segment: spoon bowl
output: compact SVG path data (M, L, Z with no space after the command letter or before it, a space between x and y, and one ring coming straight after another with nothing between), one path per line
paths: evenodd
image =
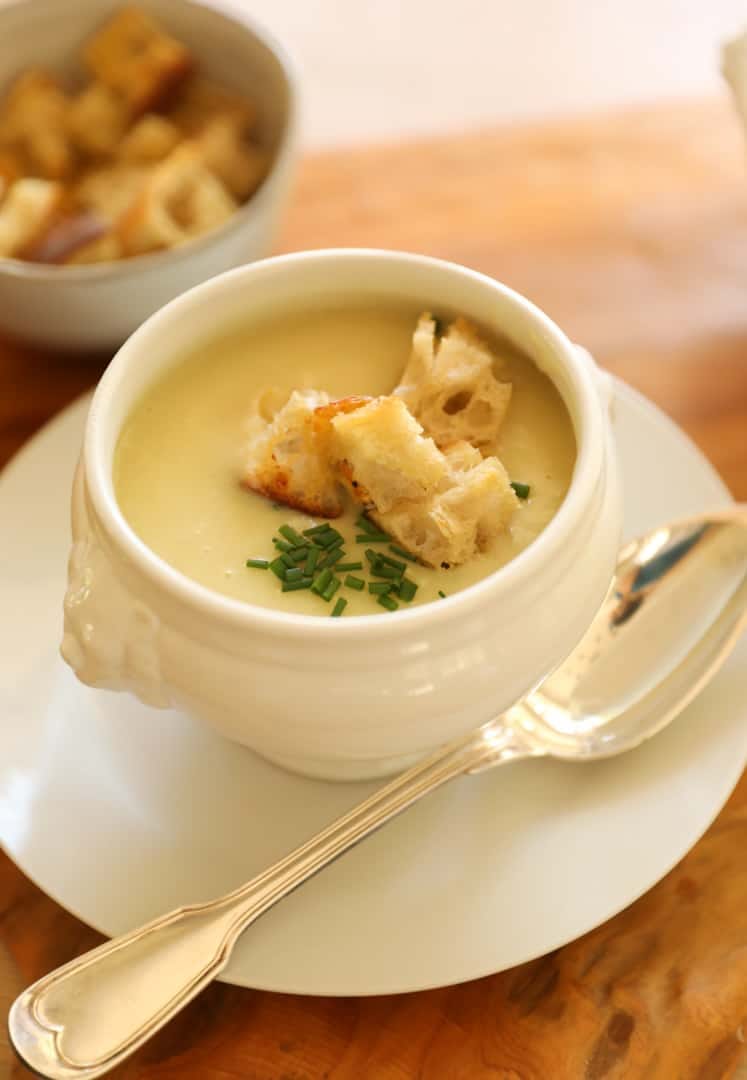
M627 751L657 733L677 716L723 664L747 621L747 506L743 505L658 528L623 548L606 600L575 650L541 686L503 714L416 764L268 869L232 893L209 902L181 908L81 956L33 984L16 999L9 1014L10 1038L23 1060L40 1075L55 1080L93 1080L120 1064L217 976L228 962L235 942L248 926L306 880L422 797L456 777L522 758L550 755L586 763Z
M626 752L662 730L698 693L724 661L747 623L747 507L739 507L666 525L628 544L621 552L612 585L589 629L565 662L534 691L504 714L503 722L527 736L538 752L573 760L591 760Z

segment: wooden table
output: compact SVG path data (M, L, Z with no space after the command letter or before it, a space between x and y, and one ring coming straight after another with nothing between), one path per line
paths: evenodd
M605 365L651 397L677 420L714 462L738 498L747 499L747 176L741 132L725 103L641 110L593 119L498 131L407 145L326 153L305 159L279 248L283 250L338 245L390 246L448 257L494 275L529 295ZM215 985L116 1075L127 1080L338 1080L430 1078L437 1080L714 1080L741 1075L747 1041L747 777L743 779L723 812L696 847L660 884L616 918L556 953L493 977L457 987L411 995L359 1000L300 998ZM54 904L0 855L0 1012L20 987L97 942L98 936ZM0 347L0 463L59 408L95 381L106 360L51 358L8 344ZM0 1077L27 1075L11 1058L0 1027Z

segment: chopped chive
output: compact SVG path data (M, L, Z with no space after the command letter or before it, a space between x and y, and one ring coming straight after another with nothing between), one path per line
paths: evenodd
M298 561L305 559L310 547L309 543L304 543L304 544L291 548L288 553L292 558Z
M338 573L345 571L360 570L364 567L361 561L355 561L353 562L343 563L339 563L336 568Z
M390 592L394 586L392 582L369 582L368 589L369 593L373 595L382 595Z
M348 574L344 581L345 586L353 589L356 591L362 591L365 586L365 580L354 575Z
M300 580L304 575L302 567L294 567L287 570L285 577L285 582L291 582Z
M295 561L289 553L284 553L279 556L281 562L289 569L295 568Z
M319 548L312 546L308 550L306 561L304 565L304 573L307 575L314 575L319 557L321 553Z
M391 611L397 610L399 606L397 602L390 595L382 594L377 597L377 603Z
M412 562L418 562L418 558L405 549L402 548L397 545L390 543L389 548L391 551L405 559Z
M380 559L380 555L372 549L366 549L364 553L369 563L373 565L377 563Z
M329 567L330 568L338 564L341 559L345 557L345 552L340 548L333 548L326 556L323 564L325 568Z
M399 560L394 559L389 556L384 554L380 554L379 559L380 563L393 567L404 573L406 569L406 564Z
M283 581L282 586L282 592L291 591L295 591L309 588L311 584L311 578L304 576L299 579L291 581Z
M333 577L331 569L324 569L314 577L311 587L312 591L320 595L327 586Z
M321 594L322 598L326 601L329 601L342 584L341 580L337 577L333 576Z
M268 569L270 565L269 560L261 558L250 558L246 560L245 566L251 568Z
M280 551L284 553L288 553L293 550L292 545L285 541L277 538L273 538L273 543L276 548Z
M438 596L441 598L446 598L446 594L442 590L438 590Z
M269 564L269 568L281 581L285 581L285 575L288 568L282 560L282 557L278 557Z
M342 613L347 605L347 600L343 597L339 597L331 613L331 617L339 617Z
M316 535L313 539L314 543L326 549L339 543L343 543L344 539L338 531L330 527L325 533Z
M285 524L279 527L278 532L295 547L304 545L304 539L299 533L288 524Z
M407 602L412 601L418 589L418 585L410 579L404 577L400 583L398 591L400 598Z
M371 567L371 572L374 576L381 577L396 581L402 577L402 571L398 570L398 569L379 562Z
M383 532L368 532L370 533L357 534L354 540L358 543L387 543L390 539L389 535Z
M355 521L356 526L361 528L367 532L376 532L380 531L378 526L364 513L361 513Z
M529 497L530 491L530 485L522 482L512 481L510 485L519 499L525 500Z
M303 535L307 537L311 537L327 531L331 529L331 527L328 522L325 522L304 530L303 531Z

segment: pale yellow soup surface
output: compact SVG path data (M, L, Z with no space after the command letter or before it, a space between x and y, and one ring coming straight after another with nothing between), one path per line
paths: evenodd
M286 521L299 531L317 521L243 489L238 481L244 424L250 401L258 391L271 385L286 389L315 386L334 396L387 394L397 383L409 353L417 310L343 308L317 311L238 329L187 357L144 394L126 422L116 450L114 476L116 494L124 516L144 542L165 561L199 583L235 599L286 612L328 616L332 606L308 591L281 592L279 579L270 571L246 568L247 557L275 557L272 537ZM555 387L528 359L497 343L495 352L506 357L514 394L500 434L498 453L512 479L531 484L531 497L516 510L510 528L489 550L460 567L436 570L413 564L407 574L420 586L412 605L440 600L439 589L450 596L500 568L535 540L558 509L570 484L576 449L571 421ZM364 545L355 543L357 511L351 507L333 524L346 538L347 561L362 561L368 579ZM345 615L385 613L374 597L343 586L336 595L348 599Z

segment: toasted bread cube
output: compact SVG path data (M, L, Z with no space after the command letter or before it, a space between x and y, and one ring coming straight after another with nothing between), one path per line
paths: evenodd
M231 194L239 201L244 201L255 191L266 174L270 158L267 152L248 142L243 138L236 124L230 117L223 116L215 119L206 125L196 140L203 160L209 169L220 179Z
M209 123L217 119L228 119L234 124L240 136L245 137L253 133L257 122L257 110L254 104L235 92L205 77L198 75L183 83L176 94L174 102L168 112L169 117L188 137L200 134Z
M151 16L133 5L121 9L87 42L83 52L86 66L94 78L109 87L123 98L133 114L140 114L158 105L192 71L193 61L191 53L183 44L162 30Z
M72 173L75 165L75 154L66 129L66 124L69 102L61 87L52 76L40 70L29 70L17 78L0 104L0 147L23 155L30 174L53 180L64 179Z
M77 148L84 153L93 156L105 156L112 155L121 141L130 121L129 108L121 95L103 83L95 81L78 94L71 103L68 114L68 129L72 140Z
M401 500L411 501L423 498L445 478L447 467L444 457L430 438L424 436L421 425L415 420L401 400L392 396L376 398L354 411L335 416L330 420L333 431L333 454L357 500L365 503L369 499L384 513Z
M115 261L124 257L121 242L115 232L110 231L96 239L75 249L64 261L66 265L84 265L103 262Z
M466 441L455 445L446 453L440 450L410 413L401 399L392 396L375 399L354 412L331 417L330 455L352 496L364 507L372 519L401 545L429 566L450 566L465 562L488 547L494 538L504 530L518 503L501 462L495 457L483 458L480 452Z
M274 500L316 516L331 518L338 517L342 511L339 483L326 451L326 433L315 421L315 410L328 404L330 399L326 393L314 390L293 391L280 408L274 409L271 399L273 395L263 394L254 402L247 426L247 447L242 482L245 487Z
M119 232L125 251L129 254L138 254L178 246L224 223L237 210L237 204L222 184L202 163L195 147L183 143L164 161L154 169L143 191L121 220Z
M48 229L59 211L64 199L64 188L58 183L36 178L23 178L11 184L0 206L0 257L23 257L27 248L31 247L38 237Z
M167 157L178 145L183 137L178 127L166 118L155 113L148 113L139 119L123 139L119 148L119 155L123 161L141 164L155 164Z
M69 261L76 252L101 238L107 232L107 222L89 211L79 211L75 213L68 213L53 222L49 228L36 238L32 244L25 249L24 257L32 261L47 263L61 263Z
M92 210L111 224L118 222L144 190L149 177L148 170L141 165L119 164L104 166L87 173L75 187L74 194L76 200L82 207Z
M498 380L493 372L499 361L467 320L458 317L439 341L436 336L436 321L427 313L420 317L414 334L411 355L400 382L393 392L404 402L439 446L446 446L456 441L465 440L477 446L488 448L494 445L511 398L512 388L510 382Z

